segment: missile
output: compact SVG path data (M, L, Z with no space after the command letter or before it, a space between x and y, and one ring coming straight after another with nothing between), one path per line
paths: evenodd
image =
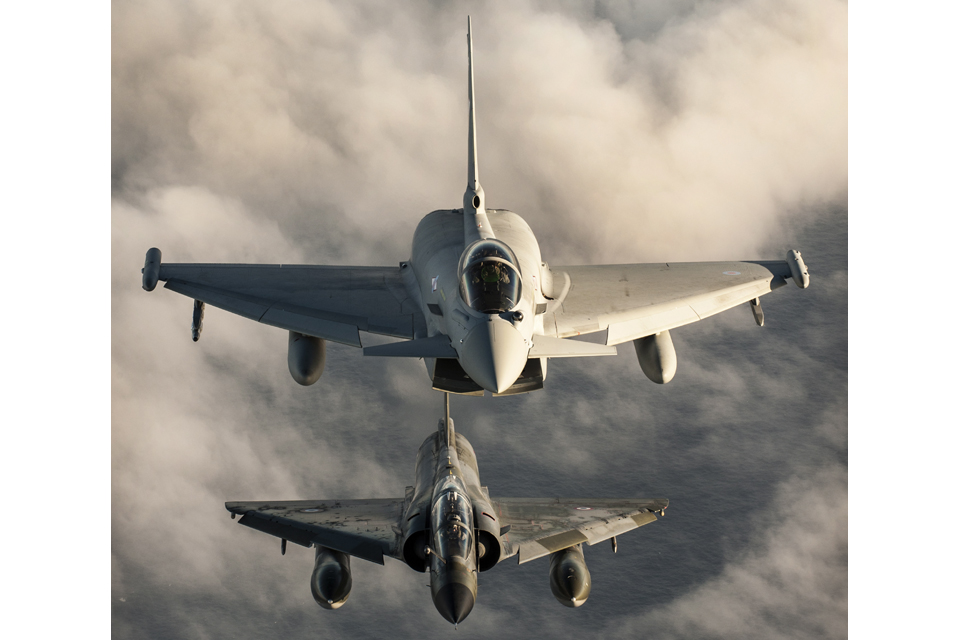
M764 324L764 316L762 308L760 302L760 298L754 298L750 303L754 318L757 325L762 327Z
M205 302L198 300L194 300L194 304L191 327L192 339L196 343L199 339L200 333L202 332L205 307Z

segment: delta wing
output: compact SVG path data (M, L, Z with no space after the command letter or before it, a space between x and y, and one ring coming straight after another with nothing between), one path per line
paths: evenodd
M225 504L228 511L241 516L240 523L262 532L308 547L315 544L383 565L384 555L403 560L399 552L400 525L405 499L392 499L332 500L323 501L311 500L260 502L229 502Z
M161 264L158 279L167 282L164 287L205 303L265 324L353 346L361 347L358 330L396 337L413 338L416 328L425 326L419 306L404 282L403 267L353 267L297 265L198 264Z
M606 345L615 345L691 323L754 299L784 285L792 275L787 261L665 263L558 267L552 267L555 286L559 292L557 301L549 305L544 321L544 333L561 338L607 330Z
M520 564L581 543L592 545L657 520L655 512L662 512L669 504L668 499L583 499L491 498L502 527L506 530L504 536L505 558L517 554Z

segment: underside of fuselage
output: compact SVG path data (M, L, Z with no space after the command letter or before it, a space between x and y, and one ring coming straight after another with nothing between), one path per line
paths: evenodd
M457 359L449 358L438 358L436 359L425 359L428 374L433 384L433 389L457 394L483 396L484 388L478 384L465 372ZM527 360L527 364L514 384L504 391L492 395L501 396L519 394L542 389L544 385L544 367L541 358L532 358Z

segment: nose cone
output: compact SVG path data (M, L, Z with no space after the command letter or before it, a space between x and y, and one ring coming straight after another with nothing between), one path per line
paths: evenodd
M471 611L474 605L475 599L473 592L466 585L459 582L449 582L438 589L434 597L435 606L443 617L455 625L464 620Z
M514 384L526 365L529 348L518 330L509 322L497 317L474 327L465 337L460 355L460 363L464 370L477 384L494 393L502 393Z
M565 606L575 608L580 606L588 599L590 592L590 574L585 562L581 548L577 546L556 553L551 556L550 577L550 587L555 598Z
M346 558L342 558L344 563L340 563L335 555L328 551L325 556L320 558L311 577L311 592L316 602L325 609L335 610L342 606L349 596L352 584L352 580Z
M332 605L340 600L344 594L345 581L342 572L338 566L327 566L320 569L316 578L316 595L328 604Z
M555 597L565 606L575 608L581 606L586 600L590 594L589 577L580 572L570 571L558 579L553 583Z

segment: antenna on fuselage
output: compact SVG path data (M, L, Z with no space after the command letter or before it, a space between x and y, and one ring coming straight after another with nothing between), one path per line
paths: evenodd
M468 134L468 174L467 186L463 199L463 209L465 220L465 240L466 244L478 238L494 238L493 232L486 217L485 200L484 193L478 177L478 165L474 87L472 30L471 19L468 15L468 31L467 35L468 51L468 97L469 111Z

